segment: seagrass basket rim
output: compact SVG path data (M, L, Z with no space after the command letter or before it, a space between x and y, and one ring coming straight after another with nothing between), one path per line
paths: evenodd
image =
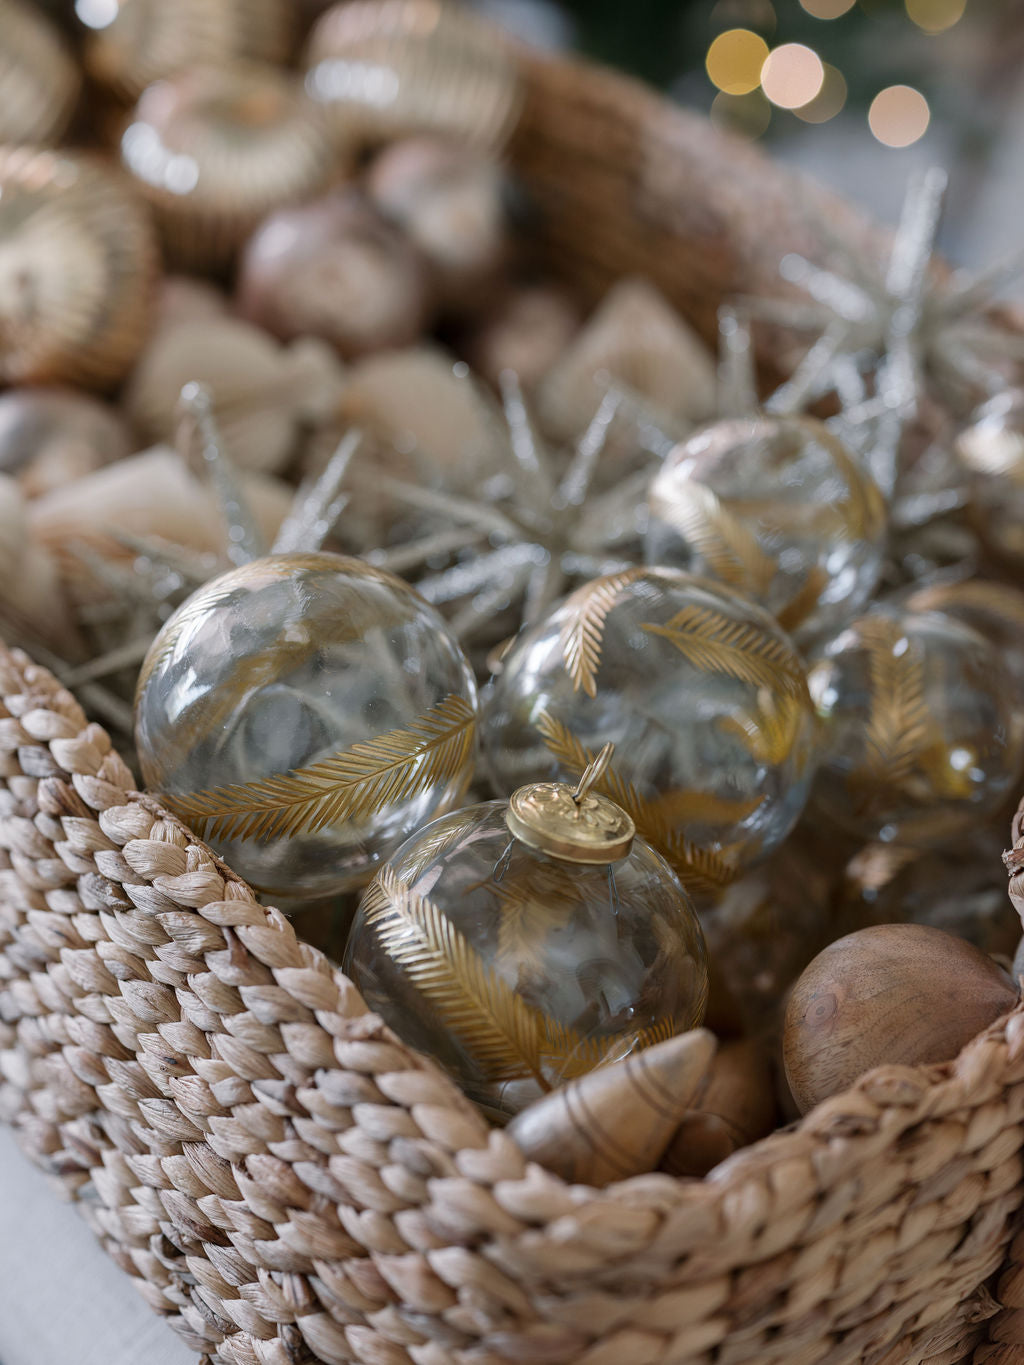
M673 1187L680 1202L728 1201L748 1177L772 1165L809 1157L815 1150L837 1143L847 1172L857 1163L850 1158L859 1141L865 1139L864 1154L869 1162L876 1156L879 1130L893 1143L907 1129L926 1119L965 1107L982 1097L986 1073L1003 1046L1024 1047L1024 998L1016 1007L972 1040L950 1061L922 1066L884 1065L865 1073L848 1089L822 1102L798 1120L737 1151L702 1178L678 1177L659 1172L627 1178L601 1189L583 1185L569 1185L558 1175L545 1171L545 1180L598 1202L620 1199L648 1188ZM354 1037L377 1036L414 1058L417 1067L435 1073L453 1109L477 1119L483 1131L497 1132L434 1060L400 1038L363 1002L350 978L318 948L301 940L300 925L265 903L239 874L160 801L134 785L129 769L123 771L129 780L116 788L107 782L101 810L117 805L139 808L167 830L177 830L190 847L201 851L203 861L259 908L270 931L294 938L317 969L328 973L346 1001L358 1000L361 1012L340 1017L342 1031ZM86 720L75 699L47 669L35 664L23 650L9 647L0 638L0 667L11 664L38 690L49 694L65 715L68 702L78 713L91 742L112 753L112 744L103 726ZM184 912L201 915L203 906L185 906ZM65 775L74 783L75 773Z

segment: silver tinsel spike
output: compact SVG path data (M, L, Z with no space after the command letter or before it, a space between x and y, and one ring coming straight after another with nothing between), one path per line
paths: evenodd
M473 528L459 528L451 531L441 532L397 547L369 551L363 557L369 564L396 574L402 574L411 569L421 568L432 559L444 557L468 548L482 540L482 533Z
M640 449L661 461L690 433L691 425L676 417L669 416L619 378L609 381L607 392L617 394L620 414L632 424Z
M719 309L718 411L722 417L748 416L757 410L758 402L755 361L749 318L740 313L736 306L726 305Z
M896 233L893 240L885 282L886 291L897 300L905 301L920 297L936 240L948 179L946 172L937 166L911 176Z
M514 371L505 369L499 376L499 384L510 446L520 487L523 495L539 515L546 511L555 490L549 461L543 443L537 433L527 409L518 375Z
M213 414L212 400L208 388L192 380L182 388L179 402L182 413L192 424L199 438L201 456L209 472L224 514L227 530L226 555L234 565L242 565L266 554L266 545L261 531L241 490L236 471L224 451Z
M84 683L108 676L123 669L139 665L145 657L152 643L152 638L148 634L129 641L78 667L66 670L62 680L67 687L75 689Z
M271 550L274 555L319 550L335 526L341 513L350 501L350 496L341 492L341 484L362 438L361 432L352 429L342 438L319 477L302 485L295 496L288 514L279 529Z
M554 505L557 510L569 506L578 507L583 504L589 491L599 459L606 448L612 423L621 406L621 395L613 388L609 388L603 396L595 413L578 443L568 468L554 496Z
M444 605L476 593L495 581L526 581L526 577L546 555L542 547L528 542L507 545L423 579L416 584L417 591L428 601L435 605Z
M981 271L958 270L953 276L940 306L944 317L953 321L975 310L986 306L1012 284L1016 283L1024 273L1024 249L1020 249L993 266Z
M437 513L451 520L460 521L481 530L516 540L521 537L521 529L515 522L492 506L450 494L442 493L377 473L374 478L374 486L380 491L387 493L411 506Z
M833 369L837 357L841 352L847 337L847 328L844 322L832 323L806 353L788 381L779 386L764 404L765 411L785 415L797 412L830 388L827 378Z

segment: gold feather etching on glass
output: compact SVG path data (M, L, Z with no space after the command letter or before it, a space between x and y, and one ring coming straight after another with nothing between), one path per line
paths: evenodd
M812 691L827 735L828 753L815 787L814 802L831 821L864 839L935 847L986 810L994 810L1012 785L1024 757L1024 744L1011 675L999 652L979 632L940 612L888 608L862 617L825 646L811 668Z
M643 568L632 568L587 583L568 597L564 605L564 619L561 629L560 640L565 669L571 678L574 690L582 690L592 698L597 696L597 676L602 654L604 628L608 615L622 598L625 589L645 575Z
M456 926L430 898L408 887L387 864L367 892L360 911L382 947L437 1013L440 1023L467 1048L492 1082L531 1078L546 1092L560 1079L570 1079L624 1054L671 1036L676 1030L674 1020L664 1018L624 1036L584 1036L528 1003L499 973L491 969Z
M594 788L626 809L644 838L666 856L690 890L706 894L729 883L753 859L772 850L794 824L809 790L817 731L802 657L769 614L731 587L674 568L649 567L606 575L583 587L541 621L519 633L488 692L481 723L481 740L492 781L510 796L524 781L566 780L580 771L609 740L617 747L611 766Z
M664 625L644 623L640 629L666 639L683 655L692 666L703 672L718 673L755 686L774 689L791 696L802 698L807 696L806 679L798 657L785 641L708 607L693 604L683 607Z
M238 784L165 798L177 815L193 824L198 833L219 839L266 839L292 836L347 822L364 822L382 813L387 807L409 800L436 784L448 784L466 767L474 743L475 723L473 708L459 696L449 696L411 725L384 733L308 766L246 784Z
M460 801L472 774L476 728L476 688L467 659L439 615L402 580L357 560L327 553L269 554L219 576L182 605L153 642L135 699L135 741L146 783L255 886L276 898L316 899L363 885L409 834Z

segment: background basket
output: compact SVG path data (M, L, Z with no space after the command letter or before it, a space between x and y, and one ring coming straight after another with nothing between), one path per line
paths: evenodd
M182 825L143 795L104 734L45 670L0 647L0 1116L14 1125L26 1150L81 1206L97 1236L155 1309L211 1361L250 1365L359 1361L367 1365L497 1365L501 1362L592 1365L898 1365L1024 1361L1024 1232L1013 1238L1024 1193L1024 1009L992 1027L944 1067L879 1069L796 1125L738 1154L702 1182L647 1175L601 1191L571 1186L525 1162L512 1140L489 1128L446 1078L369 1015L351 984ZM584 64L523 58L524 103L510 155L530 190L551 262L595 292L620 273L645 273L709 335L723 294L782 292L777 261L786 249L822 259L821 222L870 248L876 232L842 205L631 83Z

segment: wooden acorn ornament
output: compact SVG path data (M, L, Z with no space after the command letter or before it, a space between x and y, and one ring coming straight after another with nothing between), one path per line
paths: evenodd
M238 57L280 62L287 56L290 38L290 8L286 0L173 0L111 0L102 6L77 5L78 16L89 32L84 44L84 60L91 77L129 101L134 99L151 83L200 64L222 65Z
M336 157L317 112L290 73L256 62L238 62L228 67L194 67L146 87L119 142L122 163L153 209L171 262L196 271L226 269L244 240L268 214L281 207L306 200L325 188L335 172Z
M0 149L0 385L70 382L85 387L108 386L121 379L138 352L148 327L152 289L157 267L157 247L148 216L123 179L98 161L78 153L8 147Z
M573 1183L601 1186L655 1169L680 1123L705 1084L716 1048L715 1036L705 1029L695 1029L633 1054L622 1061L597 1069L544 1097L519 1114L506 1130L527 1157Z
M17 0L0 0L0 144L45 146L60 139L72 115L81 87L80 73L57 29L34 5Z
M752 1040L742 1039L729 1042L720 1047L661 1161L660 1169L677 1176L701 1177L738 1149L751 1144L772 1131L776 1125L777 1109L770 1064L762 1048Z
M890 924L866 928L832 943L811 962L793 988L785 1015L784 1058L787 1079L801 1113L848 1087L865 1072L882 1064L925 1065L950 1060L976 1035L1017 1004L1018 993L1007 974L980 949L944 931L918 924Z
M305 55L307 93L324 108L333 133L346 145L354 136L370 144L406 134L428 132L449 135L477 146L499 148L506 140L518 116L521 101L516 58L498 30L480 21L465 7L428 0L394 0L386 5L367 0L350 0L327 9L312 31Z

